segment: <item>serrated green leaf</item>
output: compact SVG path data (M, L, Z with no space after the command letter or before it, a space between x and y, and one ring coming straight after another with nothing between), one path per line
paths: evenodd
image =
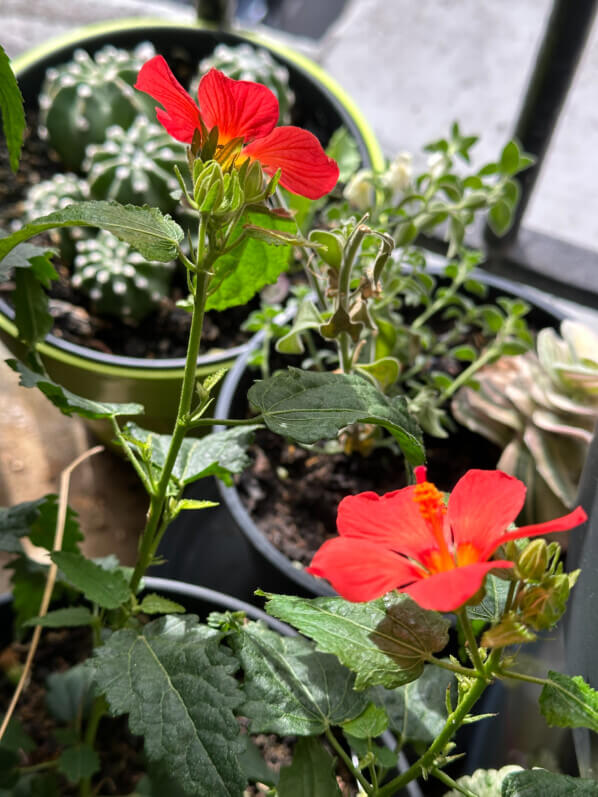
M490 574L486 577L485 584L485 593L483 598L477 605L468 605L466 609L468 617L473 620L481 620L493 624L498 623L502 617L509 589L510 582L496 577Z
M2 123L8 151L11 170L16 173L18 169L26 122L25 118L23 100L16 78L11 68L9 59L4 49L0 45L0 110L2 117Z
M95 652L97 659L94 675L99 691L106 696L112 715L128 714L131 733L145 736L145 751L150 762L164 762L173 780L191 797L238 797L246 783L237 758L244 746L233 711L241 701L242 695L233 674L237 664L219 644L223 634L197 623L197 618L166 616L150 623L138 631L131 629L117 631Z
M322 746L318 740L313 738L303 738L298 741L295 747L292 765L281 768L277 792L278 797L342 797L335 775L334 759Z
M20 384L27 388L38 387L60 411L69 416L75 414L88 419L95 419L116 417L122 415L135 415L142 414L144 410L142 405L134 403L110 403L94 401L76 395L46 377L34 372L18 361L11 359L5 361L16 373L20 374Z
M153 593L145 596L139 607L139 610L147 614L158 614L181 613L185 613L185 607L175 602Z
M367 695L353 691L354 674L340 665L336 657L316 651L312 643L300 637L284 637L256 623L250 623L231 639L231 644L245 671L244 689L247 700L241 708L241 713L251 719L251 733L271 732L283 735L319 735L333 724L339 724L360 714L368 703Z
M370 702L361 714L354 719L342 723L343 731L353 737L363 739L374 738L380 735L388 728L389 718L385 709Z
M540 697L540 707L548 725L573 728L586 727L598 733L598 692L588 685L581 676L573 677L549 670L548 675L549 683L543 687Z
M385 428L394 436L407 459L416 465L424 461L424 454L420 432L415 421L407 410L407 403L403 396L388 398L361 376L320 372L310 372L290 367L286 372L280 372L267 379L256 382L248 392L248 399L260 412L267 427L277 433L301 443L313 443L323 439L334 439L345 426L359 422L376 424Z
M51 558L57 565L68 581L84 595L89 601L107 609L117 609L130 599L130 591L128 583L122 573L118 570L109 571L80 554L62 551L56 551L51 554Z
M106 230L130 245L150 261L169 262L177 257L179 243L184 237L183 229L167 215L163 215L158 209L146 206L122 205L114 201L90 201L71 204L65 208L40 218L8 236L0 239L0 261L18 244L48 229L76 226L97 227Z
M80 606L78 607L69 607L48 612L44 617L37 617L31 618L24 623L25 626L39 626L47 628L51 628L74 627L90 625L94 623L94 617L88 608Z
M441 731L447 719L446 700L446 691L455 681L454 675L448 671L432 665L426 665L420 677L410 683L391 690L378 687L371 691L372 699L386 710L391 728L401 735L402 741L431 743Z
M65 775L71 783L77 784L84 778L90 777L100 770L100 760L96 751L88 745L84 744L79 745L65 749L61 754L58 760L58 771Z
M31 524L29 537L32 544L50 551L53 549L58 515L58 496L51 494L44 497L39 506L38 514ZM76 552L79 548L79 543L84 539L77 519L78 515L71 507L67 507L64 525L61 550L69 552Z
M227 429L211 433L200 438L188 438L183 441L171 475L183 486L209 476L216 476L227 484L232 484L231 474L242 472L248 465L250 461L246 451L251 442L255 429L259 428L259 424ZM126 424L126 433L140 448L139 444L149 445L149 453L152 464L159 470L163 468L171 440L171 435L161 435L145 430L134 424Z
M91 670L86 666L81 664L75 666L68 670L50 674L47 679L46 703L49 711L54 718L62 723L72 723L79 717L85 718L88 714L93 701L92 680Z
M508 775L503 782L501 797L598 797L598 782L594 780L578 778L559 774L540 769L534 769L530 771L515 772Z
M319 651L336 654L342 663L356 673L355 689L362 690L369 686L382 685L391 688L408 683L422 675L424 661L429 654L443 649L447 645L449 621L440 614L422 609L405 594L365 603L350 603L340 598L325 598L305 599L292 596L268 595L267 612L293 625L304 634L313 638Z
M216 260L213 267L215 274L213 292L208 295L206 309L221 310L231 307L245 304L260 290L266 285L274 283L282 272L288 268L291 249L290 245L274 246L252 236L243 240L234 249ZM239 222L234 240L241 235L246 224L258 226L285 233L297 233L297 226L294 220L273 217L262 213L247 212Z
M11 507L0 508L0 551L12 553L19 553L22 549L20 538L29 535L32 526L39 516L39 509L46 498L41 498L34 501L24 502Z
M21 750L25 752L31 752L36 749L36 745L32 738L25 732L19 719L13 715L10 719L8 725L0 743L1 748L14 752ZM0 715L0 722L4 720L4 715Z
M51 262L51 258L56 255L55 250L42 247L27 243L22 243L15 247L0 263L0 282L4 281L10 277L13 269L18 268L29 269L35 267L36 273L41 282L45 285L48 278L55 279L57 275ZM0 238L6 237L0 233Z

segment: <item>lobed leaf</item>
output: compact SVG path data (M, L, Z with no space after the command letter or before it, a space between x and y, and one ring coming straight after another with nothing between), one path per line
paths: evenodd
M565 797L598 797L598 782L594 780L578 778L551 772L541 769L534 769L530 771L526 770L509 774L503 782L501 796L506 797Z
M543 715L549 725L554 726L575 728L580 727L586 727L598 733L598 692L588 685L581 676L573 677L549 670L548 675L549 683L543 687L540 697L540 707Z

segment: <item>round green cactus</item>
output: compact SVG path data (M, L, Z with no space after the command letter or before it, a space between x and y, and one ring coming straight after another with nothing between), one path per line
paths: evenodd
M148 96L132 88L142 64L156 53L151 43L142 43L134 51L129 52L108 46L98 51L93 58L83 49L76 50L72 61L47 70L45 79L39 99L40 115L39 135L55 149L68 169L79 170L88 144L103 142L108 127L115 124L128 128L138 114L150 115L153 111L154 103Z
M165 211L172 209L176 203L170 194L179 187L174 172L174 165L184 170L186 155L184 146L174 141L161 126L152 123L145 117L139 115L127 131L118 126L110 126L106 132L106 140L101 145L92 144L88 146L83 167L87 174L92 196L98 199L113 199L122 203L149 204Z
M51 178L30 187L26 195L24 203L24 220L28 222L64 208L71 204L89 199L89 188L88 183L70 172L66 174L58 174ZM89 233L85 228L74 227L48 231L54 244L59 247L62 257L68 262L72 262L75 252L75 241L88 237Z
M74 263L74 271L71 279L72 285L88 296L96 312L138 322L156 307L168 292L174 265L147 261L136 251L109 233L103 231L95 238L77 242L77 253Z
M290 122L290 112L295 100L295 96L289 86L289 72L285 67L273 59L271 55L264 49L257 49L248 44L242 44L234 47L221 44L216 47L211 55L200 62L199 73L192 82L191 87L192 96L196 96L200 78L211 68L216 68L229 77L238 80L245 80L260 83L266 86L277 96L279 104L279 123L286 123Z

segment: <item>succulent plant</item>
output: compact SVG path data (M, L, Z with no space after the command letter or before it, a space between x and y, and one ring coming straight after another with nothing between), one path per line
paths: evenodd
M200 62L199 73L191 83L191 92L194 97L197 93L197 89L201 76L211 68L216 68L233 79L253 81L265 85L277 96L279 104L279 123L288 123L290 119L290 112L295 100L295 96L289 85L289 72L283 65L273 59L267 50L255 48L248 44L242 44L232 48L222 43L216 47L211 55Z
M525 481L528 487L524 512L526 522L542 521L574 506L581 472L598 416L598 335L588 327L576 321L566 320L561 323L561 338L552 328L539 331L536 344L537 353L531 352L518 356L502 358L478 372L479 391L467 386L458 391L452 402L453 414L459 422L497 444L504 449L496 467Z
M158 305L169 289L173 268L172 264L145 261L142 255L109 233L103 231L95 238L77 242L77 249L71 281L74 287L80 290L88 296L95 310L101 314L121 317L136 322L141 320Z
M186 158L185 147L172 139L161 126L152 123L146 117L138 116L127 131L118 125L107 128L105 141L100 144L90 144L87 148L83 168L86 172L93 197L99 199L113 199L122 203L149 204L167 212L176 204L170 193L179 188L174 172L174 165L184 168Z
M75 202L84 201L89 198L89 187L86 181L71 173L56 175L52 178L31 186L26 195L24 203L24 221L28 222L56 211L62 209ZM71 263L75 253L75 241L88 237L89 233L83 228L73 227L48 231L53 243L59 247L63 259Z
M143 63L156 53L151 43L142 43L131 52L107 46L99 50L93 58L84 50L77 49L72 60L67 63L48 69L39 99L40 114L39 133L58 153L62 161L69 169L78 170L82 164L87 144L103 142L108 127L115 124L127 128L139 114L151 115L154 104L147 96L133 89L137 74Z

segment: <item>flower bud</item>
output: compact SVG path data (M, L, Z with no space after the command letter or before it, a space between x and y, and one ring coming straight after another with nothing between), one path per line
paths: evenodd
M397 156L390 164L383 178L384 182L393 192L404 193L408 188L411 182L412 172L412 155L408 152L400 152Z
M568 574L559 574L545 578L539 585L523 589L518 598L518 603L525 623L538 631L552 628L563 614L565 610L570 591L570 580Z
M519 578L536 581L541 580L545 573L548 565L548 552L546 540L538 538L530 542L521 553L516 564L516 571Z
M256 202L263 198L264 184L264 175L260 163L254 160L248 167L242 187L244 192L247 203Z
M222 200L224 192L223 181L223 175L221 167L216 161L209 161L199 173L194 185L194 199L198 206L199 212L209 212L218 207Z
M372 172L369 170L359 170L351 179L343 191L343 195L349 202L354 207L359 210L364 211L371 207L374 200L374 191L372 183Z

